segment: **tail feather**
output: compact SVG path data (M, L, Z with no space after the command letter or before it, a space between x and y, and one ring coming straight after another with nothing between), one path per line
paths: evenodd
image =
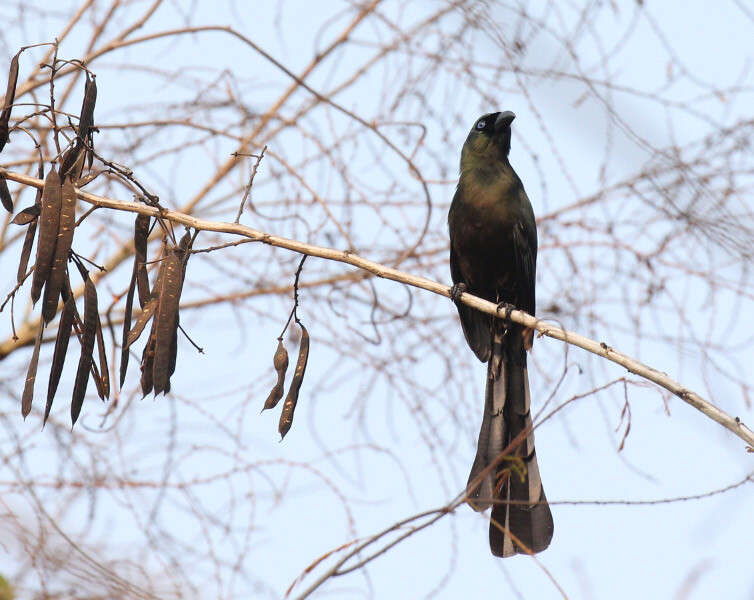
M505 557L518 553L540 552L548 546L553 534L553 521L541 482L536 456L530 411L530 398L525 354L518 335L496 333L488 366L484 416L479 436L476 455L467 486L468 501L474 510L481 511L492 505L490 532L490 546L493 554ZM528 428L529 432L521 444L511 452L511 456L520 457L520 461L504 460L474 487L473 482L521 432ZM512 353L509 347L512 341L516 347Z

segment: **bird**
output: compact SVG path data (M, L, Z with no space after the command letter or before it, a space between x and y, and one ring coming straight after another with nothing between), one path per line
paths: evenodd
M474 510L482 511L492 505L489 533L490 548L493 555L502 557L538 553L549 546L554 530L552 515L541 482L534 444L526 354L533 342L533 330L510 320L510 310L518 309L534 315L537 236L535 215L521 180L510 164L511 125L516 115L510 111L485 114L476 120L462 148L459 179L448 214L450 244L451 298L455 301L466 341L479 360L487 363L484 416L480 430L476 454L467 485L466 501ZM505 318L496 318L459 302L464 291L505 307ZM499 455L518 435L523 441L504 458ZM499 463L495 468L487 469L497 458Z

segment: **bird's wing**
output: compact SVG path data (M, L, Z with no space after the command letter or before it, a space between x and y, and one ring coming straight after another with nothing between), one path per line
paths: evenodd
M491 354L491 317L460 302L456 303L465 337L468 343L481 362L487 362ZM453 241L451 237L450 252L450 264L451 276L454 284L467 283L462 275L453 246Z

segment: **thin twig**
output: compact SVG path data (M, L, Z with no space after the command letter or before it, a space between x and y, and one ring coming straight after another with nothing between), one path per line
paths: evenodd
M251 154L249 156L257 158L252 168L250 176L244 192L244 195L234 222L238 224L248 197L249 198L255 176L262 159L263 159L267 146L265 145L259 155ZM234 152L232 155L236 157L241 156L247 156L239 152Z

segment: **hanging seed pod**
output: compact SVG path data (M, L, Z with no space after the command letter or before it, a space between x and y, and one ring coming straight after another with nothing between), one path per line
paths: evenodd
M17 283L21 284L25 278L31 251L33 244L38 222L38 217L31 220L28 227L25 238L20 259L17 275ZM38 216L41 212L41 200L43 191L42 188L37 188L34 205L21 212L25 212L33 209ZM44 164L40 161L38 169L38 179L44 179Z
M170 378L175 370L177 354L177 336L179 321L179 312L180 300L192 238L188 231L181 239L178 246L171 248L163 260L163 276L158 292L159 296L153 324L152 333L154 337L154 354L152 380L155 395L161 393L167 393L170 389Z
M39 358L39 354L44 326L40 323L38 334L36 338L33 354L28 367L26 380L22 396L22 415L24 419L30 414L33 398L34 386L37 370Z
M135 255L134 257L140 306L143 308L148 301L150 294L148 276L146 265L147 257L147 245L150 222L150 216L138 214L135 220L134 233L134 243Z
M43 191L36 259L31 291L31 296L34 303L39 299L42 289L49 276L55 254L55 247L58 234L62 196L62 188L60 179L54 167L53 167L46 177Z
M87 167L88 171L92 170L94 155L93 150L87 149L86 156ZM89 143L89 148L93 147L93 137L90 132L88 141Z
M90 373L95 385L99 398L104 401L106 398L106 391L109 395L109 387L107 391L105 385L97 367L96 363L92 360L90 369Z
M61 191L62 195L58 232L52 265L45 290L42 311L43 318L46 324L53 319L57 310L58 301L63 286L63 282L67 274L67 262L73 239L75 226L76 196L74 187L70 178L66 177L62 185Z
M284 380L289 362L288 352L284 346L282 339L280 339L275 353L273 359L273 364L277 374L277 381L270 392L262 410L274 408L282 397L284 392Z
M40 213L40 206L35 204L21 210L12 220L11 223L21 226L26 225L37 219Z
M149 395L153 388L153 372L154 356L155 338L154 333L150 333L149 338L142 355L141 368L142 373L141 380L141 384L143 396Z
M27 267L37 227L37 220L35 219L30 222L27 230L22 249L17 275L17 283L21 284L26 276Z
M8 187L6 178L0 176L0 201L5 209L10 213L14 212L13 211L13 201Z
M151 291L147 293L147 301L137 319L136 323L129 333L125 347L127 349L139 338L148 322L154 315L159 304L159 297L165 273L165 261L161 260L156 279ZM165 257L168 251L163 240L163 257ZM138 287L138 272L137 274L137 289Z
M83 330L81 338L81 354L75 380L71 406L72 426L76 422L80 413L85 395L92 363L94 342L96 336L98 316L97 295L95 285L87 275L85 280L84 301L84 311Z
M6 93L2 113L0 113L0 151L1 153L9 138L9 122L14 101L19 70L19 65L18 60L21 50L12 58L10 66Z
M176 252L171 251L164 260L165 275L163 279L153 326L153 330L155 337L155 350L153 370L153 382L155 395L166 391L169 385L169 370L172 340L176 332L176 326L182 283L182 263Z
M81 140L85 140L89 138L94 121L93 115L97 97L97 93L96 78L90 78L88 71L86 77L84 97L82 103L79 122L79 136Z
M309 335L307 329L300 323L302 331L299 353L293 378L283 406L279 423L279 432L283 439L291 427L299 393L302 384L309 355Z
M165 392L169 391L170 385L170 378L174 374L177 362L177 349L178 331L180 323L179 315L176 313L176 319L173 337L171 341L168 370L168 388Z
M98 394L102 400L108 399L110 393L109 372L107 362L106 351L100 318L98 313L97 318L96 340L98 349L99 367L98 379L94 379L99 382L98 389Z
M120 371L120 387L123 387L127 371L130 354L128 347L128 337L131 326L133 303L135 289L136 285L137 269L137 265L135 261L133 268L132 275L127 293L122 332Z
M147 323L151 320L155 313L158 303L158 297L152 297L147 303L137 318L136 322L128 335L125 348L128 349L141 335Z
M51 367L48 385L47 400L43 424L47 421L62 372L76 312L75 301L72 295L67 295L61 314Z

